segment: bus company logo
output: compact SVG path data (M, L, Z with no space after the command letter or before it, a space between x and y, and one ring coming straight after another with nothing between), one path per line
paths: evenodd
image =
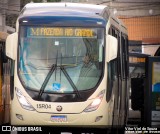
M58 112L62 111L62 106L58 105L56 108L56 109Z

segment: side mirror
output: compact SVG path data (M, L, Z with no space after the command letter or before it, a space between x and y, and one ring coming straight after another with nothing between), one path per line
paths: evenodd
M9 35L6 40L6 55L10 58L14 60L15 60L16 56L16 52L18 41L18 34L16 33L12 33L14 34Z
M118 44L118 42L116 38L110 35L107 35L107 37L106 41L107 39L106 44L106 62L109 62L114 59L117 58Z

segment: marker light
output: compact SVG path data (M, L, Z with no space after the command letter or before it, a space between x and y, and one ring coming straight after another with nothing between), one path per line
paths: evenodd
M86 107L88 108L85 108L84 112L88 112L95 111L99 106L103 98L105 91L106 90L102 90L98 95L89 106Z
M35 109L34 108L23 95L21 91L17 88L16 89L16 94L20 104L21 104L22 108L25 108L23 109L34 111Z
M25 23L29 22L27 20L23 20L24 24Z
M100 121L103 117L104 116L97 116L95 120L95 122L96 122Z
M21 120L23 120L23 116L19 114L16 114L16 117Z

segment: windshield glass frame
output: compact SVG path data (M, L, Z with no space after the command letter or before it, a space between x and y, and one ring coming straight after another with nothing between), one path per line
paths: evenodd
M100 77L98 81L95 86L89 89L81 90L77 90L79 91L83 91L97 88L97 87L100 83L101 82L103 77L104 77L104 71L105 61L104 63L105 59L105 51L104 53L105 47L105 28L99 27L88 27L87 25L87 28L99 28L103 29L103 41L102 58L101 73ZM19 32L18 47L17 60L18 58L17 63L17 71L20 82L21 80L22 85L26 91L27 90L38 91L34 88L30 87L26 86L26 85L23 81L22 76L21 78L19 70L20 66L20 49L19 51L20 47L21 43L20 44L21 34L20 36L21 32L21 27L25 27L24 26L24 25L21 25L20 24ZM48 94L52 93L56 93L54 92L43 91L46 93L50 93ZM30 26L30 27L34 25L26 25L25 26L26 27L29 27ZM72 92L67 92L70 93L75 93L74 89ZM83 27L78 27L81 28L86 28L85 26ZM41 27L41 25L38 25L38 27ZM49 27L53 27L55 26L51 26ZM62 27L64 27L63 25ZM61 70L61 67L60 68Z

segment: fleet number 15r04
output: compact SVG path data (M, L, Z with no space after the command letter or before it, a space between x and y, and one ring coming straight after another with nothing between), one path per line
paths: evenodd
M42 109L51 109L51 105L49 104L37 104L37 108Z

